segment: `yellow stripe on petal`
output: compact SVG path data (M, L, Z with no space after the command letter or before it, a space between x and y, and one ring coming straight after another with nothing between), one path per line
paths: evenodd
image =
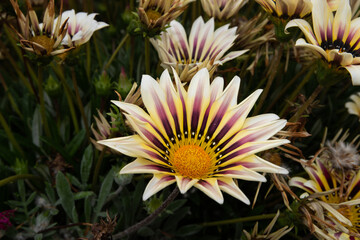
M349 2L349 0L343 0L337 9L333 23L332 36L333 34L333 41L338 40L342 42L344 44L348 36L350 28L351 16L351 8Z
M142 158L138 158L132 162L128 164L120 170L120 174L139 174L148 173L152 174L159 173L171 173L171 171L165 168L158 164L154 163L151 161Z

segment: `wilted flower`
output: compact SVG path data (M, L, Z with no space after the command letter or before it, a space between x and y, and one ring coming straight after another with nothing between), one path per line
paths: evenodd
M193 23L188 40L184 27L178 21L172 21L168 29L160 35L160 39L149 39L157 51L163 67L164 67L170 70L173 66L180 76L181 81L189 81L200 68L207 68L212 75L218 66L243 54L249 50L233 51L224 56L225 52L229 50L233 44L237 36L235 27L229 29L229 24L223 26L214 31L214 19L212 18L207 22L205 24L201 16Z
M279 240L289 232L291 231L293 227L290 227L286 226L272 233L271 232L280 214L279 210L272 220L266 228L262 233L258 233L258 223L257 221L250 235L246 230L243 230L246 238L248 240L274 240Z
M27 1L28 9L28 13L26 18L19 8L18 3L14 0L10 0L16 13L20 32L16 31L16 32L20 39L20 43L23 49L34 53L41 56L57 55L65 52L71 49L58 49L61 42L65 36L67 29L67 23L66 19L60 26L60 22L54 24L55 13L54 6L54 0L50 0L44 14L43 23L39 23L37 16L31 5L29 1ZM60 9L60 17L61 13L62 9Z
M360 122L360 92L357 93L352 95L351 94L350 98L352 101L346 103L345 106L348 110L349 114L353 114L358 116Z
M264 10L275 17L280 18L286 20L297 18L302 18L309 14L310 14L312 5L310 0L256 0L263 8Z
M93 235L95 240L108 239L112 239L112 234L116 226L117 217L115 215L114 219L111 218L107 212L106 220L102 219L100 219L100 222L92 225L91 231Z
M267 114L246 118L262 90L256 91L241 103L237 105L237 96L241 80L235 76L223 92L224 79L219 77L215 78L211 85L207 69L202 69L193 77L186 92L175 70L174 72L176 87L175 89L168 71L164 71L160 78L160 82L147 75L143 76L141 84L141 93L143 101L148 113L136 105L126 103L118 101L112 101L124 111L129 122L138 134L131 136L98 141L102 144L137 159L123 168L120 173L150 173L155 175L148 184L143 195L144 200L176 181L181 193L185 193L194 186L219 203L223 203L223 196L221 190L249 205L249 200L238 187L235 179L240 179L252 181L266 181L265 177L256 171L288 174L287 170L266 161L254 154L284 144L289 140L267 140L287 124L285 120L280 120L276 114Z
M342 232L359 237L360 229L360 193L359 189L360 185L360 171L356 171L355 174L340 175L332 170L320 160L317 158L316 163L303 165L311 180L300 177L293 177L290 181L288 185L298 187L304 190L309 194L308 198L319 199L319 203L327 210L326 214L336 220L328 223L337 227L337 231L333 231L334 236L338 235ZM337 220L343 226L335 226Z
M165 29L165 26L173 20L177 18L186 8L188 4L195 0L140 0L139 3L138 13L140 20L144 27L144 29L148 36L152 37L158 35L161 31Z
M219 20L226 20L236 15L242 6L247 3L248 0L201 0L201 2L203 9L206 13L208 16L213 17Z
M97 14L93 13L89 14L84 12L79 12L75 14L74 10L63 11L62 15L55 19L54 24L56 26L58 19L61 19L61 24L67 21L68 23L67 33L63 40L62 40L61 44L67 47L77 47L89 41L94 32L102 28L109 26L106 22L99 22L94 19Z
M95 138L96 139L90 138L90 140L93 144L98 150L102 151L104 148L103 146L97 143L97 141L107 139L110 137L111 131L111 126L109 123L99 110L97 110L98 114L98 117L94 116L95 121L96 125L96 129L92 124L91 129L91 130Z
M297 26L301 29L307 39L308 43L302 38L297 40L296 46L309 48L318 56L324 59L333 66L344 68L350 73L352 79L353 85L360 85L360 57L359 44L360 36L359 32L360 26L358 23L360 19L358 18L351 20L351 8L348 0L344 0L342 4L339 5L335 15L332 12L326 1L322 0L313 0L312 18L313 20L313 30L307 21L300 19L295 19L291 21L286 25L286 29L288 28Z
M360 156L358 153L357 147L354 144L350 143L346 143L342 141L331 143L329 140L327 143L327 158L328 160L334 168L339 169L348 170L352 170L358 167L360 162Z

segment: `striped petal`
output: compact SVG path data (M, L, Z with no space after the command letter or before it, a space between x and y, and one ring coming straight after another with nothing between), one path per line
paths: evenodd
M170 169L161 166L161 165L154 163L151 161L142 158L138 158L132 162L128 164L123 168L121 169L120 174L132 174L151 173L153 174L158 173L171 173Z
M326 1L320 0L314 0L312 1L313 5L312 14L313 23L313 27L316 38L319 44L326 43L326 41L332 42L332 33L333 15L331 10L328 5Z
M248 168L254 171L257 171L271 173L283 174L287 174L289 173L287 169L281 167L271 163L255 155L251 155L251 156L245 158L238 162L233 164L234 165L240 165L244 167Z
M223 196L221 192L218 184L217 179L211 178L207 179L204 179L197 182L194 186L203 192L208 196L220 204L223 204L224 200Z
M319 190L314 186L316 185L309 183L314 181L310 180L308 180L301 177L294 177L289 180L289 186L297 187L302 189L311 194L316 192Z
M313 31L312 28L308 22L302 19L295 19L290 21L289 21L285 27L285 32L287 32L287 29L293 27L294 27L298 26L305 36L308 42L314 45L319 45L319 44ZM321 45L321 42L320 43Z
M305 40L300 38L296 42L296 46L299 47L305 47L309 49L318 56L323 58L328 61L328 55L324 49L316 45L310 44L305 42Z
M343 47L344 43L345 43L348 36L350 30L351 14L351 8L349 2L349 0L344 0L339 6L336 12L333 24L333 31L332 36L335 46L333 47L338 48L339 48Z
M154 174L153 178L150 181L147 185L143 194L143 199L144 201L148 199L150 197L166 187L172 184L176 181L174 176L172 176L164 174Z
M182 194L186 193L191 187L199 181L198 179L191 179L186 177L175 175L176 179L177 185L179 189Z
M237 165L233 164L235 165L228 165L224 167L219 167L219 169L216 173L215 176L219 177L223 177L239 179L250 181L254 181L265 182L267 181L265 177L262 175L250 169L244 167L240 165L235 166Z
M221 190L238 199L248 205L251 203L244 193L240 190L238 186L234 180L229 178L219 178L218 181L219 186Z

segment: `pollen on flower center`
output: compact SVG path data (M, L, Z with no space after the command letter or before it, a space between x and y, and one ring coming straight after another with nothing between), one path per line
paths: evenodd
M174 153L174 157L172 158L171 163L176 173L182 176L187 177L194 179L199 179L206 178L211 168L211 159L208 154L204 150L204 149L198 146L194 145L186 145L181 147Z
M146 11L147 16L150 21L155 21L159 19L162 15L161 13L155 10L150 9Z

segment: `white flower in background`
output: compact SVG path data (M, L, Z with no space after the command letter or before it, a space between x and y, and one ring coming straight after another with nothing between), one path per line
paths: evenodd
M232 17L237 14L241 7L245 5L248 1L249 0L201 0L202 7L208 16L218 18L216 19L222 20L226 20Z
M352 101L346 103L345 106L348 110L349 114L353 114L358 116L360 122L360 92L356 93L358 94L354 94L350 96L350 98Z
M214 72L218 66L243 54L249 50L232 51L224 56L224 55L232 46L237 37L236 33L237 27L229 28L229 24L223 26L215 30L214 21L214 17L205 23L201 16L194 21L188 38L184 28L180 23L174 20L170 23L170 27L160 35L160 39L149 39L157 51L163 67L171 70L171 67L174 67L180 76L182 81L189 81L199 69L206 67L211 75Z
M68 26L67 33L63 40L62 40L61 44L68 47L76 47L81 45L89 41L94 32L102 28L109 26L106 22L99 22L94 19L97 14L93 13L89 14L84 12L80 12L75 14L75 10L69 10L62 13L61 22L68 20ZM59 20L56 17L54 25Z

